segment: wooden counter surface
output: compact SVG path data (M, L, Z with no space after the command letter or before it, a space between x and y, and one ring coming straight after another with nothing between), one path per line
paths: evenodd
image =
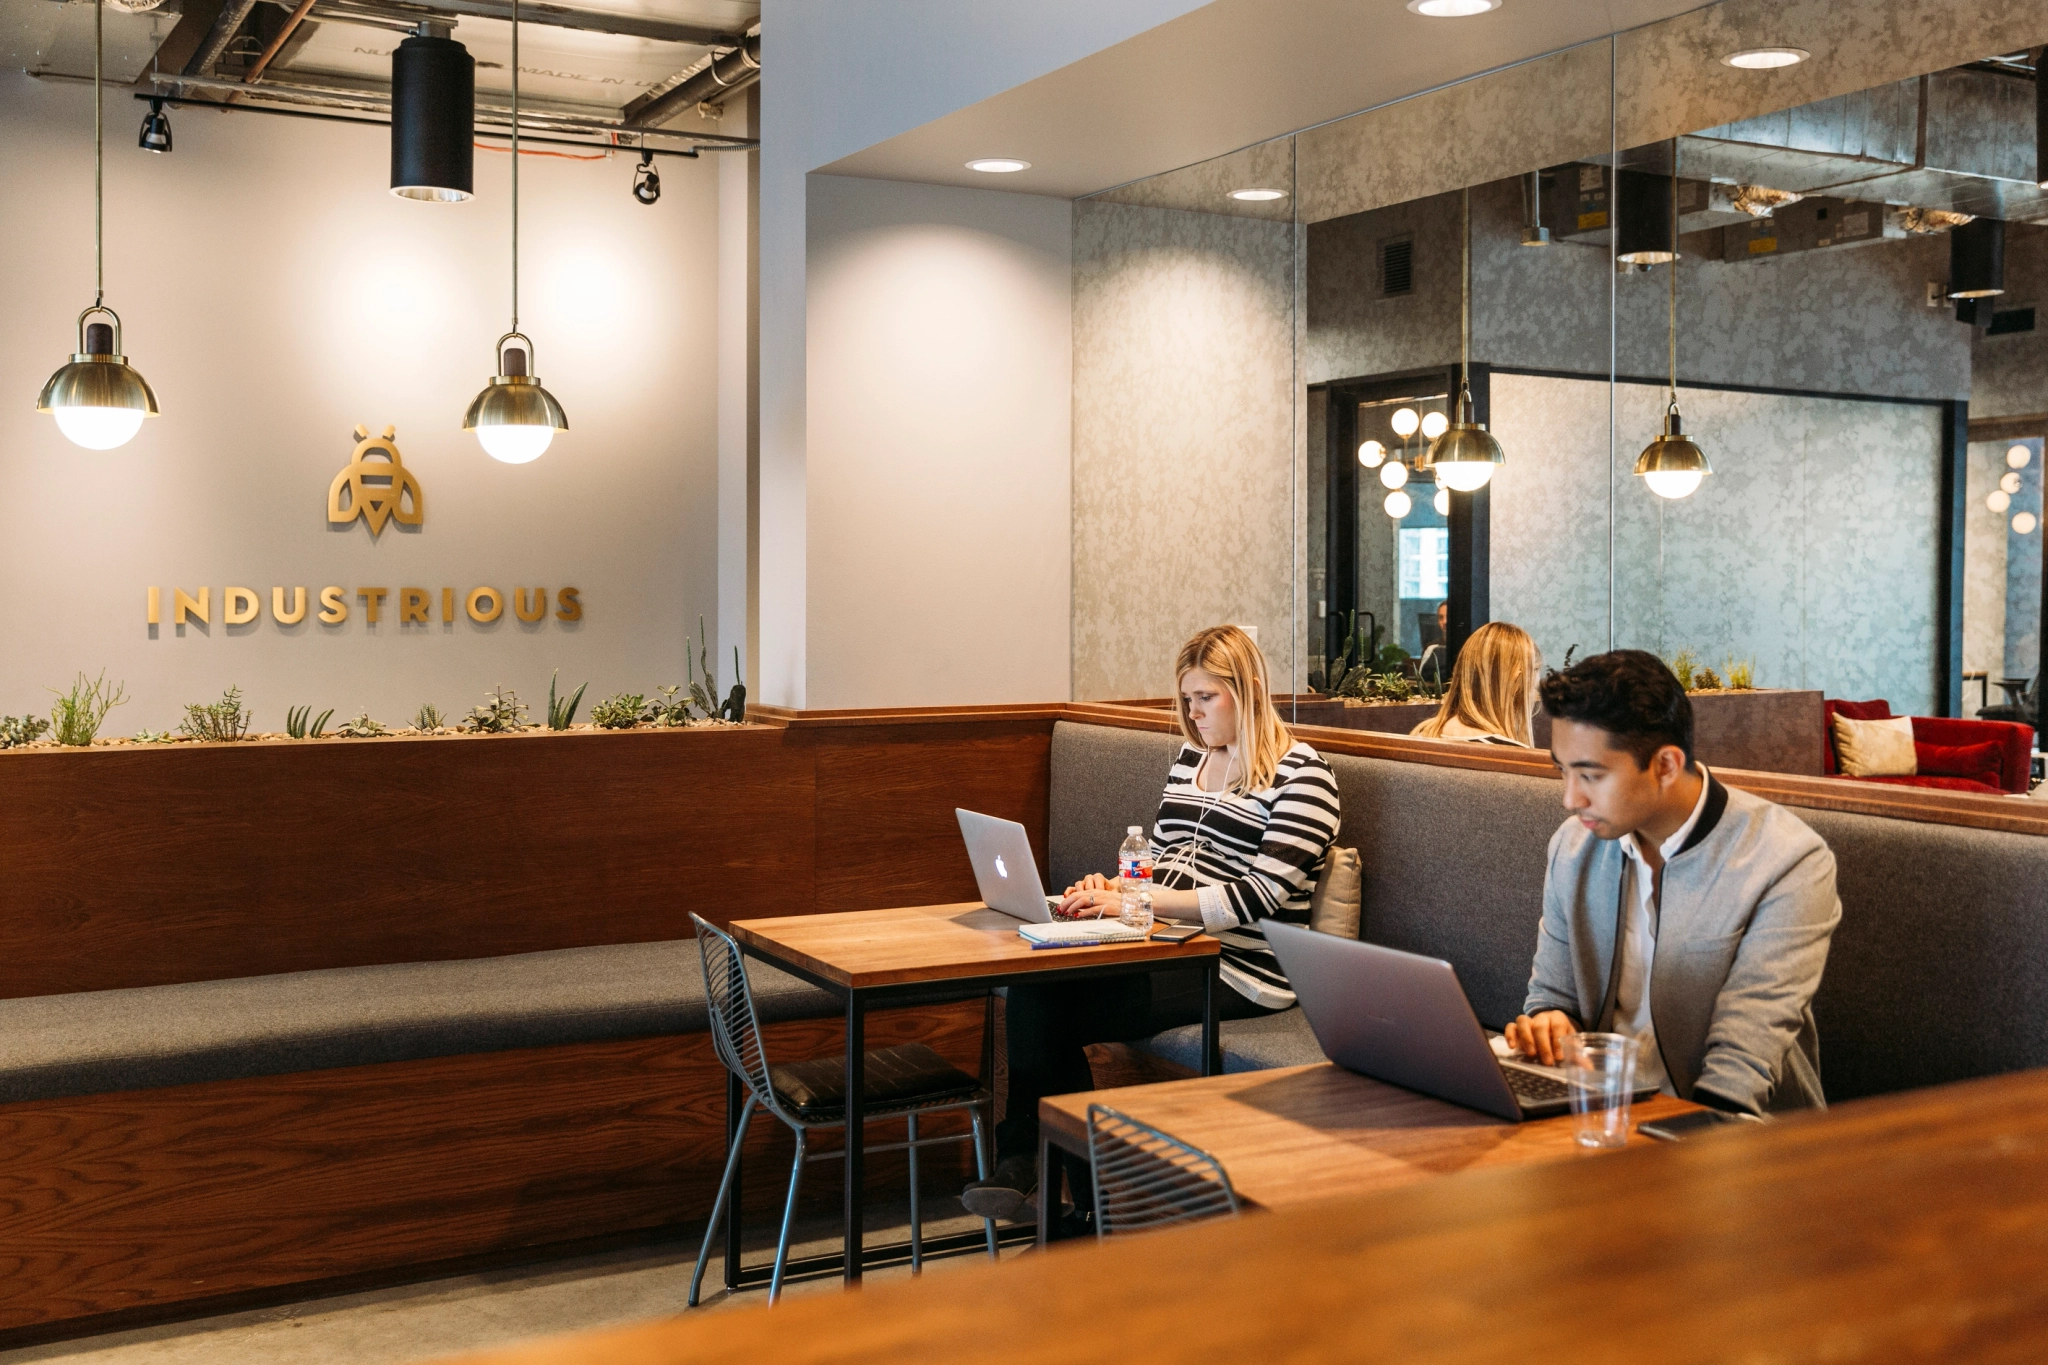
M1395 1190L1098 1245L1090 1243L917 1281L715 1315L686 1317L467 1357L469 1365L644 1365L999 1360L1017 1365L1130 1361L1465 1362L1565 1359L1597 1365L1644 1362L2037 1362L2048 1357L2048 1072L2030 1072L1849 1104L1767 1126L1725 1128L1681 1144L1641 1143L1603 1157L1463 1174ZM1147 1265L1218 1266L1213 1288L1185 1270L1185 1293L1132 1270L1134 1254Z

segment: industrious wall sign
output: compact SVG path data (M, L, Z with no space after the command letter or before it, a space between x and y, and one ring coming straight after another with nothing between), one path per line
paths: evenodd
M359 607L364 622L374 625L391 618L400 626L455 622L458 610L477 625L499 621L509 604L516 619L531 624L550 619L550 589L515 585L508 591L492 585L457 587L325 585L317 590L316 622L338 627ZM364 426L357 426L351 459L329 484L326 509L329 528L341 531L362 520L374 542L391 522L417 533L425 524L426 496L417 474L405 465L391 425L374 438ZM222 625L253 625L262 613L263 597L255 587L223 585L217 600L211 585L169 587L169 625L212 624L217 602ZM280 626L305 622L309 608L308 588L302 585L270 585L269 614ZM584 616L580 590L572 585L554 589L552 619L576 622ZM166 624L165 586L147 587L147 624Z

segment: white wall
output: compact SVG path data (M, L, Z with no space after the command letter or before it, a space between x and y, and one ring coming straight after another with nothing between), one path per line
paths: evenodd
M517 468L490 461L460 425L465 406L491 373L491 344L507 326L507 156L477 153L478 199L453 207L402 202L387 194L388 142L384 130L236 113L173 112L176 151L156 158L134 147L138 108L125 89L107 92L108 302L123 314L128 355L157 391L163 410L127 448L95 454L68 445L32 397L73 346L73 318L92 299L91 90L0 75L0 233L10 257L0 281L0 594L8 630L0 661L0 712L47 712L50 687L104 666L136 699L109 718L110 734L174 725L183 705L240 683L262 728L282 728L286 706L305 702L401 723L425 700L457 712L502 682L538 706L554 669L595 697L681 679L684 634L716 610L715 450L716 158L662 161L663 198L649 209L629 197L632 157L586 162L534 156L522 163L522 326L536 341L540 376L566 407L572 427L539 462ZM356 586L578 586L584 620L440 625L366 625ZM349 460L354 425L397 426L397 442L428 494L421 531L327 528L327 485ZM271 585L349 586L352 617L339 627L269 621ZM211 629L146 626L145 587L213 588ZM229 583L258 588L267 607L253 626L223 628L218 597Z
M764 0L760 222L760 439L758 550L761 666L756 697L779 705L806 706L814 685L830 693L833 660L808 660L810 567L806 363L820 354L806 340L807 174L818 167L1083 57L1198 7L1197 0L1127 0L1108 6L1089 0L1035 0L1028 5L899 0ZM956 676L964 691L948 701L992 699L1006 683L998 670ZM905 205L921 202L911 185L876 189L877 200L898 194ZM925 632L970 623L923 621ZM1007 410L989 409L991 425L1008 420ZM841 562L837 571L858 574L863 566Z
M808 705L819 708L1049 700L1068 696L1071 559L1071 207L1061 199L822 176L811 177L808 207Z

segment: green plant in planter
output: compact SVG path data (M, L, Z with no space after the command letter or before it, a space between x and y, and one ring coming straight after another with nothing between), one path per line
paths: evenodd
M1731 690L1753 690L1755 686L1755 667L1753 659L1740 661L1729 659L1724 666L1726 677L1726 687Z
M652 725L664 728L677 728L687 726L690 722L691 699L683 694L682 685L666 685L658 687L660 698L649 703L647 718Z
M310 709L308 705L288 709L286 732L288 736L295 739L323 737L325 726L334 713L331 707L309 722Z
M735 683L719 711L720 716L736 724L744 721L747 690L742 679L739 650L735 645Z
M483 704L473 708L460 727L475 733L510 733L528 728L527 709L514 692L501 686L486 696Z
M50 715L59 744L78 746L91 745L111 708L127 701L123 684L108 686L105 681L103 673L89 682L81 671L68 693L49 689L59 697Z
M1669 667L1683 688L1688 691L1694 690L1694 677L1699 668L1698 662L1691 649L1681 649L1670 662Z
M34 742L50 729L50 722L39 717L25 715L18 717L0 717L0 749L23 746Z
M688 680L690 702L708 719L717 719L721 713L714 672L709 661L704 619L700 615L700 632L698 644L697 667L701 668L703 679L701 683L696 680L686 635L686 670L690 670Z
M134 737L135 742L165 744L174 742L174 737L170 731L153 731L145 728L138 731Z
M565 699L558 699L557 694L558 669L551 677L547 711L547 725L550 730L561 731L569 729L588 684L581 685L572 695Z
M196 740L225 742L245 738L251 719L251 713L243 708L239 686L229 686L220 701L208 704L193 703L187 705L185 719L180 723L179 731Z
M361 738L382 736L389 733L388 727L370 717L366 710L341 725L336 732L339 737L348 738Z
M1712 668L1702 667L1694 674L1692 684L1689 690L1698 691L1714 691L1723 690L1724 683Z
M421 732L430 733L441 729L445 723L442 713L432 703L423 703L416 714L413 726Z
M600 728L619 729L632 728L647 717L648 707L645 694L621 693L607 698L595 704L591 713L591 721Z

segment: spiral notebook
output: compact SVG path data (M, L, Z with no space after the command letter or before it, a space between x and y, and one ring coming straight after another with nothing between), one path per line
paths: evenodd
M1034 944L1059 944L1065 946L1098 943L1108 944L1141 941L1148 937L1148 931L1127 926L1114 917L1042 924L1030 923L1019 924L1017 931L1021 937Z

